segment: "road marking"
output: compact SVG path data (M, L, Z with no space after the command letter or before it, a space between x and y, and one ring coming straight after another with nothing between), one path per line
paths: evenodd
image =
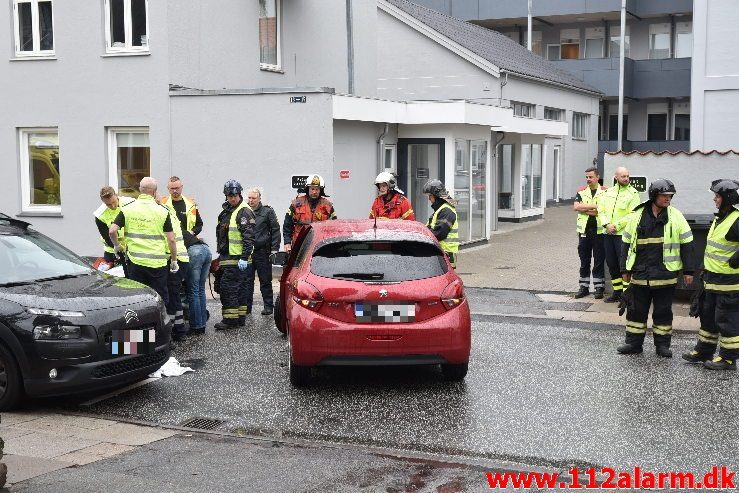
M151 383L161 379L151 378L146 379L127 386L120 388L114 391L95 398L91 399L80 404L82 406L90 406L94 404L110 398L121 394L138 387Z

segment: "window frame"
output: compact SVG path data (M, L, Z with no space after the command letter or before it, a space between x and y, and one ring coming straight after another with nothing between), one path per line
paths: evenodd
M572 139L577 140L587 140L588 126L588 115L583 113L573 112L572 117L572 122L571 129Z
M561 48L560 44L549 44L545 45L547 46L545 55L547 60L552 61L560 61L562 60L561 55ZM552 48L556 48L556 54L557 58L550 58L550 49Z
M675 24L675 49L674 58L692 58L693 50L693 30L692 21L687 21L685 22L680 22ZM680 41L681 35L689 35L690 42L687 46L681 45ZM682 51L689 48L689 54Z
M604 58L605 51L606 47L605 32L604 28L600 27L589 27L585 29L585 40L584 49L582 54L584 59L593 59ZM598 56L588 56L588 49L589 41L592 42L597 41L601 41L600 51Z
M536 108L534 104L517 101L511 101L511 104L513 111L514 116L518 117L534 119L535 118ZM522 110L520 115L517 112L517 108ZM528 111L524 112L523 110L525 107ZM522 114L527 112L529 114Z
M275 71L282 72L282 61L281 50L282 46L281 39L282 28L281 26L282 22L281 9L281 0L274 0L275 4L276 26L276 64L263 63L261 60L261 52L260 54L260 69L267 71ZM259 28L257 29L258 37L260 36ZM259 51L261 51L261 45L258 44ZM258 19L263 18L259 14Z
M61 204L55 205L40 205L31 203L30 189L31 183L30 169L31 163L28 148L29 135L34 134L55 134L59 140L59 127L18 127L19 149L19 159L21 186L21 211L24 213L45 213L54 215L62 213ZM61 162L59 168L59 193L61 196Z
M383 149L383 171L387 171L396 174L397 172L397 144L384 144ZM387 158L388 156L388 151L390 154L390 162L389 164Z
M54 0L13 0L13 19L14 41L14 49L15 57L20 58L46 58L55 56L56 41L55 39ZM38 5L39 1L48 1L51 5L52 37L52 45L54 48L50 50L40 50L40 38L39 15ZM20 24L18 5L27 3L31 4L32 28L33 51L20 51L21 43L19 31Z
M545 106L544 111L544 118L545 120L554 121L564 121L563 119L564 111L563 109ZM557 118L547 118L547 114L548 110L550 112L556 112L557 116Z
M672 29L670 23L658 23L654 24L650 24L648 34L648 51L649 59L667 59L672 58L673 54L670 39L672 35ZM661 50L654 47L655 36L658 35L667 36L667 41L666 56L657 57L655 51ZM664 51L664 48L660 51Z
M146 46L134 46L132 36L132 27L131 0L123 0L124 8L124 36L125 38L124 47L113 47L111 28L111 0L104 0L104 14L106 53L111 54L140 53L149 53L151 44L149 8L149 0L144 0L146 21L146 34L147 42Z
M610 26L608 51L609 49L609 58L620 58L620 25ZM630 58L630 48L631 44L630 35L630 26L628 23L626 26L624 40L625 45L624 56L626 58Z
M125 134L130 133L147 134L149 137L149 148L151 154L151 138L150 127L146 126L129 126L123 127L112 126L106 128L108 163L107 172L108 170L108 185L112 187L119 192L120 182L120 177L118 176L117 153L117 134ZM149 176L153 176L152 161L150 157L149 168Z

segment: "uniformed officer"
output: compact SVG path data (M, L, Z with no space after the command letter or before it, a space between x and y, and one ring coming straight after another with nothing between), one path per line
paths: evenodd
M605 257L612 282L613 294L603 301L610 303L619 302L622 291L627 287L621 276L619 259L622 247L622 232L628 221L627 217L640 203L639 192L630 183L630 177L629 170L624 167L618 167L615 171L616 184L606 190L599 200L599 219L604 229L605 234L603 238L604 242Z
M375 184L379 193L372 205L369 216L370 219L392 219L415 220L415 215L411 205L410 201L397 186L396 180L392 173L384 171L376 176Z
M440 243L442 248L449 258L452 267L456 268L456 258L459 246L458 225L456 210L453 205L449 202L450 198L442 182L437 179L431 179L424 186L423 191L427 196L432 208L433 212L427 223L429 228Z
M125 228L126 253L128 261L128 277L144 284L157 291L165 302L168 298L167 282L169 271L178 271L177 250L172 223L168 209L156 202L157 181L151 177L144 177L139 184L140 194L137 199L121 208L120 212L109 228L109 236L117 252L123 252L123 245L119 242L118 233L121 228Z
M223 192L227 200L222 204L223 209L219 215L216 234L217 240L217 251L219 255L219 265L222 270L222 277L220 281L220 291L222 307L222 321L215 324L215 330L221 330L245 326L247 307L245 275L253 252L255 220L254 213L243 199L242 194L243 188L237 180L228 180L224 185Z
M728 179L721 179L713 182L710 189L714 194L714 203L718 211L709 231L704 257L703 279L705 292L700 313L701 328L698 333L698 340L694 349L682 355L683 359L692 363L703 363L704 367L716 370L736 370L736 359L739 358L739 211L736 206L739 202L739 182ZM712 358L718 344L720 354Z
M650 305L653 305L652 317L653 323L652 327L657 356L673 357L670 348L673 316L672 302L679 271L683 270L683 279L686 285L691 285L693 270L692 248L693 234L681 211L669 205L676 191L673 183L665 179L658 179L651 183L648 191L649 199L638 206L630 216L622 235L623 245L621 253L621 271L625 282L629 283L627 296L632 300L627 306L625 343L616 349L621 354L642 353Z
M604 266L605 258L603 235L604 230L602 226L598 212L598 203L606 189L599 184L599 173L597 167L591 167L585 170L586 185L578 190L573 208L577 213L578 252L580 259L580 268L579 289L574 298L582 298L588 295L591 276L591 257L593 260L592 279L595 292L594 298L602 299L604 295L605 277L605 270Z
M251 312L254 290L255 274L259 276L260 290L264 304L264 308L260 314L270 316L273 312L272 265L270 259L270 253L279 251L281 239L280 234L280 226L273 208L261 202L261 190L257 188L252 188L247 191L247 203L254 213L256 221L255 228L254 251L251 262L246 272L247 313Z
M293 243L297 238L304 226L313 222L337 219L333 205L325 193L325 180L318 174L308 175L306 182L306 193L298 195L292 202L286 213L283 225L283 239L285 246L285 251L289 253Z
M109 230L110 226L120 212L120 207L134 201L134 198L124 196L119 197L113 188L109 186L103 186L100 191L100 197L102 204L94 211L95 223L98 229L103 246L104 252L103 257L106 262L113 264L120 260L126 273L127 267L124 257L119 257L115 251L114 246L109 237ZM119 243L125 248L124 234L124 229L120 229L118 232Z

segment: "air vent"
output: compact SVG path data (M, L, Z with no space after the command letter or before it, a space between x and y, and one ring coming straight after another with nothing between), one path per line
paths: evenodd
M207 418L199 417L195 417L187 420L182 423L181 426L189 428L199 429L204 430L212 430L216 428L225 422L222 420Z

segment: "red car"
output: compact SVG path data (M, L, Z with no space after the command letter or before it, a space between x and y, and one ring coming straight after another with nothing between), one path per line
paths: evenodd
M288 337L290 382L297 387L308 384L313 366L431 365L440 364L444 377L452 382L462 380L467 374L471 340L471 319L462 281L454 270L431 232L422 223L411 221L337 220L313 223L298 236L289 256L276 259L276 263L284 263L279 295L275 304L275 322L278 329Z

